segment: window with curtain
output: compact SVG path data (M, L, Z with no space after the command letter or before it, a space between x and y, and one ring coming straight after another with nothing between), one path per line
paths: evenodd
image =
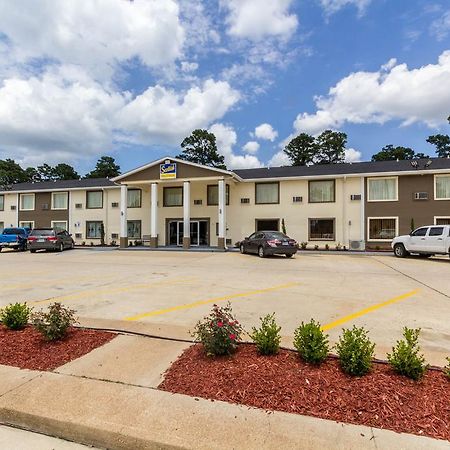
M130 208L140 208L141 206L141 190L139 189L129 189L127 192L127 207Z
M87 238L96 239L100 239L101 235L102 221L90 221L86 222L86 230L87 228L86 236Z
M183 188L181 187L164 187L163 194L163 205L166 207L179 206L183 206Z
M218 205L218 185L208 185L207 188L207 205L211 206ZM229 205L229 186L230 185L226 184L226 205Z
M20 194L20 209L23 210L34 210L35 197L34 194Z
M67 222L65 221L53 221L52 223L52 227L57 229L60 230L67 231Z
M450 225L450 217L439 217L441 218L436 218L435 223L436 221L436 225Z
M335 202L335 180L320 180L316 181L309 181L309 203L324 203Z
M368 201L392 201L397 200L397 178L373 178L368 180Z
M52 209L57 209L61 210L63 209L67 209L68 205L68 193L66 192L60 192L56 193L52 193Z
M276 183L256 183L255 185L256 199L255 204L279 204L279 183L275 182Z
M141 237L141 221L139 220L133 220L131 221L127 221L127 233L128 238L136 238L140 239Z
M4 228L4 222L0 222L0 232L2 232Z
M101 191L87 191L87 199L86 204L88 209L96 209L103 208L103 192Z
M0 195L0 211L3 211L4 209L4 195Z
M329 219L309 219L309 240L329 240L333 241L335 234L335 219L331 218Z
M450 175L445 175L447 176L436 176L435 181L436 179L436 199L450 199Z
M32 221L21 221L19 225L21 226L19 227L33 229L34 227L34 222Z
M396 236L396 226L397 218L369 218L369 240L393 240Z

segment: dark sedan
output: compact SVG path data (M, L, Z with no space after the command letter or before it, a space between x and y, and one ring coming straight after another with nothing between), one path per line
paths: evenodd
M298 248L296 240L290 238L283 233L276 231L258 231L241 241L239 245L241 253L253 253L257 254L261 257L278 254L284 254L288 259L296 253Z
M64 230L52 228L37 228L32 230L32 231L28 237L28 247L31 253L34 253L38 250L44 250L59 251L61 252L65 249L74 249L74 242L70 234Z

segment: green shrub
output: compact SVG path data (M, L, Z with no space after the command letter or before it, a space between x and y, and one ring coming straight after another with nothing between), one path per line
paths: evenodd
M308 243L306 242L302 242L300 243L300 247L302 250L306 250L307 248Z
M448 363L447 366L444 367L444 373L446 377L450 380L450 357L448 357L446 358Z
M240 340L243 329L239 323L234 317L232 311L231 304L229 303L223 308L214 305L212 310L209 316L204 317L204 319L196 324L194 331L192 335L195 339L203 344L205 351L208 356L217 356L230 354L236 350L237 344Z
M12 330L18 330L22 329L27 325L31 310L26 303L15 303L11 304L0 310L0 321L3 325Z
M319 323L312 320L308 323L303 323L294 331L294 346L303 360L309 363L319 364L325 360L328 354L329 350L328 335L324 334Z
M75 311L65 307L58 303L54 303L49 306L47 312L40 311L40 312L33 314L32 319L33 326L40 332L41 332L46 339L50 341L61 339L66 336L69 327L75 324L76 320L74 316Z
M388 361L389 363L396 372L407 377L417 381L423 376L428 366L423 355L419 354L420 348L418 341L420 329L411 329L404 327L403 335L405 339L397 341L396 347L393 347L392 351L393 352L387 355Z
M276 323L274 316L274 312L273 314L269 314L262 318L260 318L261 322L261 325L259 329L253 327L252 330L251 338L255 343L259 353L263 355L273 355L278 353L281 339L280 332L281 328Z
M319 250L319 245L315 244L317 245L314 245L314 250L317 250L315 251Z
M367 335L369 333L363 327L359 328L354 325L352 329L343 329L343 332L336 347L342 370L346 373L353 376L360 376L364 375L370 371L374 354L375 344L372 343Z

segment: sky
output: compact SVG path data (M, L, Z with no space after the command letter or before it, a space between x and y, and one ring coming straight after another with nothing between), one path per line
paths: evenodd
M431 134L450 133L450 127L446 119L450 113L450 0L86 0L79 2L68 0L0 0L0 159L13 158L24 166L65 162L73 165L82 173L89 171L101 155L114 156L124 172L164 156L180 154L182 139L199 127L215 133L219 150L230 169L289 164L282 150L289 140L301 132L317 135L326 129L344 131L348 136L346 159L352 162L368 160L386 144L407 146L430 155L435 151L425 140Z

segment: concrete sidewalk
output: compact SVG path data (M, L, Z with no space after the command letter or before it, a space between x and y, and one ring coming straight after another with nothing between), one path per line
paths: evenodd
M142 337L120 335L111 342L85 356L63 366L52 373L23 370L0 365L0 422L84 444L113 449L241 449L324 449L409 449L450 449L450 443L426 438L367 427L343 424L321 419L279 412L269 413L258 409L164 392L156 390L166 369L189 344Z

